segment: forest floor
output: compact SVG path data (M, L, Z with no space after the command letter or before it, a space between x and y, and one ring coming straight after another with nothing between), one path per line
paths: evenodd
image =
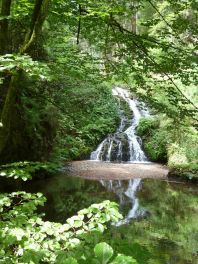
M135 178L167 178L168 173L169 171L167 167L159 164L153 163L115 163L95 161L85 160L83 161L78 161L68 162L65 167L65 171L68 176L72 176L81 177L88 179L99 180L121 180Z

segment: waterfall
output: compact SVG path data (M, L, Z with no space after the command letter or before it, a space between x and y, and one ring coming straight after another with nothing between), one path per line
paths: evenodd
M112 91L113 95L122 100L126 102L128 106L131 111L131 119L127 118L123 112L124 111L120 111L121 115L120 116L120 124L116 132L112 135L108 135L107 138L102 141L99 145L96 150L91 153L90 160L105 161L109 162L114 161L120 162L124 161L132 163L149 162L145 154L142 149L141 145L141 140L136 134L136 129L139 123L140 118L143 117L148 116L148 111L144 109L140 110L139 103L136 99L132 99L129 91L125 89L119 87L115 87Z
M139 208L139 200L136 196L136 193L140 186L141 181L140 177L135 179L130 179L127 184L123 181L116 181L118 180L112 181L106 181L102 180L100 181L103 186L109 191L113 192L118 196L121 209L122 211L125 206L127 205L131 207L130 208L124 219L116 223L116 227L124 224L128 224L131 220L143 215L144 211Z
M126 102L131 112L131 118L127 117L124 112L120 108L120 123L115 133L106 137L99 145L96 150L91 153L90 159L95 161L118 162L142 163L149 162L145 154L142 149L142 143L140 138L136 134L136 129L139 123L140 118L143 117L148 116L149 114L147 109L142 109L139 102L135 99L133 99L129 91L125 89L119 87L115 87L112 91L113 95L122 101ZM123 220L120 221L115 225L118 226L129 223L133 219L143 214L143 211L139 207L139 201L137 197L136 198L136 193L141 183L141 179L138 178L134 179L130 179L126 186L126 182L118 181L113 181L111 180L107 181L101 180L101 184L109 191L114 192L119 198L119 203L122 211L127 205L130 209L127 208L127 213Z
M101 153L104 143L106 140L106 139L100 143L96 150L91 153L90 159L93 160L100 160Z

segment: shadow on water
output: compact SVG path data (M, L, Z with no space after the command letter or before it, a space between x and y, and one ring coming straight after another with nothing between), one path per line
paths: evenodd
M42 192L47 198L47 202L44 208L39 209L40 212L45 212L45 220L55 221L63 223L68 217L74 214L81 209L87 207L93 203L98 203L107 199L120 203L120 209L124 216L124 221L117 226L111 226L105 233L103 239L113 246L116 251L128 255L132 255L142 264L198 264L198 191L197 186L186 184L181 184L171 183L164 181L149 179L135 182L125 181L100 182L87 180L74 177L73 178L62 175L58 175L51 178L24 183L19 183L15 185L8 183L0 184L0 192L9 192L19 190L25 190L29 192Z
M44 220L47 220L57 222L64 223L67 218L73 215L78 211L84 208L89 206L94 203L99 203L105 200L116 200L116 196L112 193L105 190L101 184L97 181L90 181L80 178L72 177L68 177L62 174L56 175L50 178L43 179L32 181L24 182L18 181L17 183L8 181L6 181L2 184L0 184L0 192L8 192L24 190L31 193L40 192L44 194L47 199L44 207L39 208L39 212L45 212Z

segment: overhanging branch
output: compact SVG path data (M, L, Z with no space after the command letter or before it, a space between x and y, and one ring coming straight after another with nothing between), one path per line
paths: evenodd
M135 46L144 53L145 57L147 57L154 66L161 70L162 74L168 78L168 79L180 94L184 99L185 97L186 102L187 102L191 105L198 111L198 107L183 93L177 85L172 78L168 73L164 72L160 65L156 62L154 58L153 58L149 55L148 54L147 49L142 42L141 45L138 43L137 42L136 34L135 34L124 28L114 19L110 20L113 21L112 26L114 26L118 28L118 29L121 33L125 33L130 34L131 38L132 41Z

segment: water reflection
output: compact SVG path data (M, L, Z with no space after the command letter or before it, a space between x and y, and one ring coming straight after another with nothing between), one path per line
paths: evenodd
M72 215L82 208L87 207L93 203L100 202L106 199L117 201L120 205L121 210L124 216L124 220L119 227L111 226L102 239L111 244L116 251L128 255L132 255L137 259L139 264L198 264L198 191L197 186L182 184L174 184L152 179L144 180L119 181L105 182L101 183L96 181L92 181L76 178L69 178L64 175L58 175L52 178L18 185L17 189L33 192L42 192L46 195L48 200L44 209L46 215L45 218L52 221L64 222L67 217ZM9 191L16 190L16 185L14 186L0 184L0 191ZM141 212L144 212L143 217L139 217Z
M149 180L144 180L141 188L138 193L139 202L141 207L148 212L147 217L140 220L133 221L130 225L121 226L116 229L112 228L108 237L112 241L111 244L119 250L122 249L122 253L129 254L129 252L136 257L139 263L158 264L191 264L198 264L198 259L197 255L198 251L198 205L198 191L196 187L178 184L171 184L164 182Z
M137 218L144 215L144 210L139 208L139 200L137 196L136 197L136 193L140 187L141 179L139 178L135 178L137 179L131 179L127 181L121 181L117 180L113 181L112 180L106 181L108 180L102 180L100 181L103 186L110 192L112 192L116 194L119 199L120 209L123 215L124 215L124 219L123 219L114 225L118 226L128 224L132 219ZM128 211L127 209L127 213L125 209L129 206Z

